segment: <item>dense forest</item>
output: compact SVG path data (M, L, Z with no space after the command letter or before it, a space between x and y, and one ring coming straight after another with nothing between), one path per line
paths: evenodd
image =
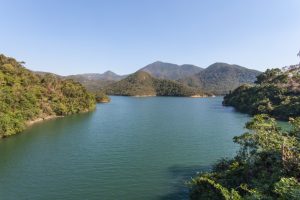
M202 173L192 179L190 183L191 188L190 199L233 200L271 200L275 199L290 200L300 200L300 118L290 119L291 128L287 131L280 128L274 118L270 118L268 115L262 114L254 117L251 121L246 124L246 127L249 131L240 136L234 137L234 142L240 145L240 149L237 155L232 159L223 159L214 165L211 172Z
M252 115L259 114L268 114L278 119L288 120L290 116L293 117L300 116L300 76L299 71L300 69L298 65L294 65L284 69L269 69L265 72L259 75L256 81L256 85L243 85L234 90L224 97L223 104L227 106L233 106L238 110L242 112L248 113Z
M198 73L188 77L184 79L178 80L181 82L193 87L197 87L207 92L210 92L216 95L221 95L228 94L230 90L234 90L241 85L247 83L251 84L256 80L256 76L258 76L261 72L254 70L249 69L238 65L232 65L225 63L215 63L204 69Z
M0 55L0 138L12 135L18 133L24 129L28 122L41 118L46 118L50 116L63 116L75 113L85 112L95 108L95 96L87 92L85 88L79 83L75 82L72 80L60 80L57 76L49 74L38 75L24 68L21 63L12 58Z
M139 71L118 82L107 86L105 90L107 94L113 95L132 96L188 96L199 95L203 96L208 94L196 89L186 86L175 81L169 80L158 79L153 77L148 73L141 71Z

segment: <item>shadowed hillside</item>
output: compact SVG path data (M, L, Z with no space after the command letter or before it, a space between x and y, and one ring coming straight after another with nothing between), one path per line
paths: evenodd
M153 77L148 73L141 71L139 71L118 82L110 85L105 88L107 94L113 95L136 96L185 96L202 95L206 95L202 91L186 86L175 81L167 80L157 79Z
M258 76L261 72L254 70L249 69L236 65L232 65L224 63L216 63L211 65L207 68L198 73L187 78L181 80L179 81L183 83L193 87L199 87L204 91L213 93L219 95L227 94L232 90L245 83L252 83L256 80L256 76Z

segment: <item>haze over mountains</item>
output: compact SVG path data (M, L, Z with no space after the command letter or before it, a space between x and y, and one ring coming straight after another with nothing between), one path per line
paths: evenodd
M140 71L146 72L153 78L177 81L180 83L190 87L194 87L200 90L217 95L223 95L228 93L244 83L254 83L256 76L260 74L261 72L243 67L238 65L233 65L225 63L214 63L206 68L202 68L194 65L188 64L180 65L158 61L157 61L137 70ZM72 79L79 82L85 86L89 91L96 92L100 90L105 90L109 86L129 76L127 75L119 75L111 71L108 71L102 74L96 73L79 74L61 77L64 79ZM43 73L42 71L37 73Z
M85 80L105 80L118 81L126 77L126 75L119 75L111 71L107 71L102 74L98 73L90 73L74 75L67 76L67 78L77 79L80 80L80 79Z
M189 77L202 71L204 69L193 65L188 64L180 65L169 63L165 63L160 61L156 61L156 62L150 64L140 69L139 71L144 71L156 78L172 80L177 80Z
M119 75L111 71L107 71L102 74L98 73L90 73L74 75L66 76L63 78L68 79L72 79L79 82L85 86L89 91L97 92L99 90L103 89L103 87L121 80L126 77L128 76L126 75Z

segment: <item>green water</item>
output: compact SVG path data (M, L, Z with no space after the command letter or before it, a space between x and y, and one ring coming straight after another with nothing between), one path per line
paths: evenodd
M42 199L49 200L58 199L71 200L126 199L130 200L141 199L187 199L187 189L184 183L197 172L209 169L210 165L222 157L232 157L238 148L232 143L232 137L243 132L244 123L250 118L246 115L235 112L232 108L222 107L220 98L207 98L203 99L162 97L141 98L123 97L112 97L112 102L108 104L100 104L94 112L57 119L34 125L22 134L0 141L0 199L7 200L38 200Z

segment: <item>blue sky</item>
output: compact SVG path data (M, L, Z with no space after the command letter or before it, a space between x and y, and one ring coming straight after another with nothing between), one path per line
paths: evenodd
M189 63L202 67L206 67L215 62L226 62L260 70L272 67L279 67L300 62L296 55L300 48L300 0L172 0L41 0L0 0L1 9L0 16L1 25L0 36L0 53L25 61L28 69L53 72L63 75L94 72L101 73L109 69L120 74L125 74L133 72L149 63L159 60L179 64Z

